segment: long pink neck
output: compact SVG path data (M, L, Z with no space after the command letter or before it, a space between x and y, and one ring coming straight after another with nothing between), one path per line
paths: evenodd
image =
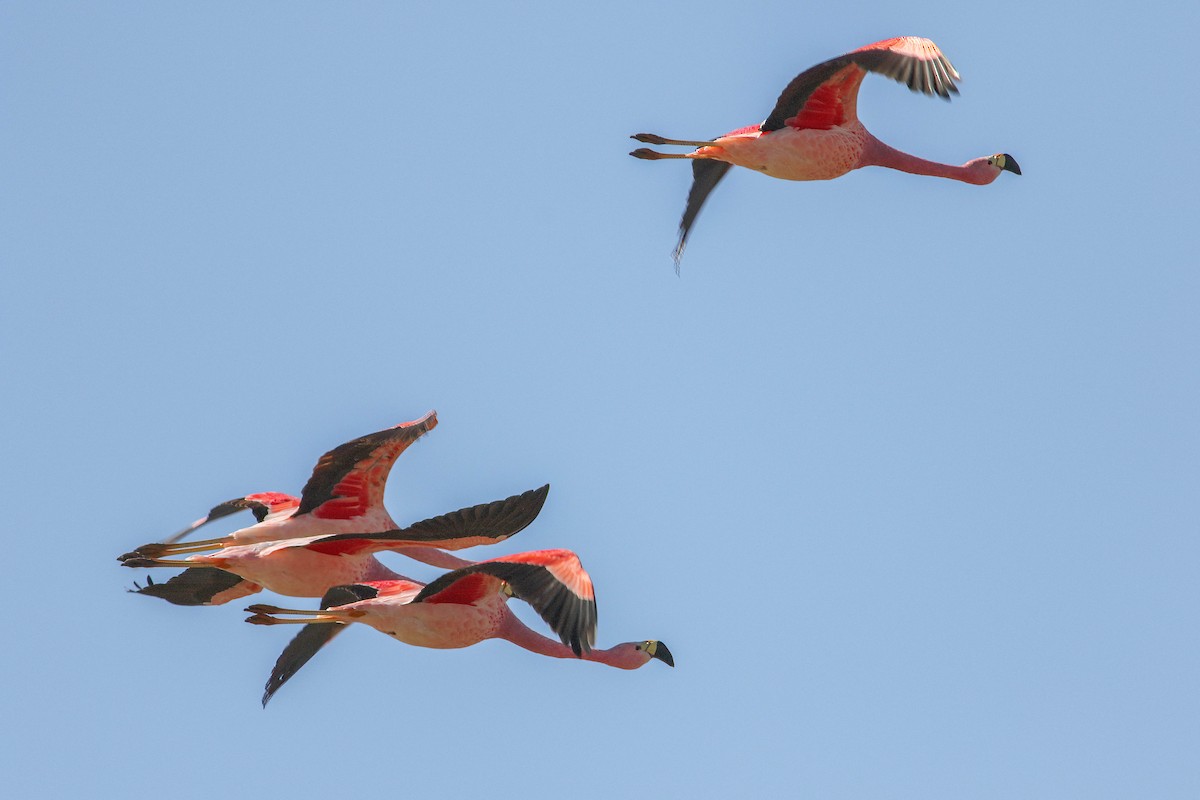
M880 166L915 174L951 179L978 185L989 182L982 175L966 166L954 166L926 160L900 151L880 141L868 132L865 147L855 168L867 166Z
M449 569L457 569L473 565L478 562L463 559L436 548L419 546L395 547L393 551L438 568Z
M393 571L380 561L372 556L369 559L368 565L362 577L357 580L361 581L409 580L412 580Z
M495 636L504 639L533 652L555 658L576 658L574 652L565 645L542 635L532 630L507 609ZM609 650L593 650L582 655L581 659L624 669L634 669L645 664L645 659L636 657L637 653L627 646L619 645ZM631 651L634 658L630 659Z

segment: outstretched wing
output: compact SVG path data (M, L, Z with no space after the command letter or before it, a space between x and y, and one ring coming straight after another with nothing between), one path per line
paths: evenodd
M347 626L340 623L311 623L303 627L282 652L272 670L264 689L262 704L264 708L277 690L300 670L315 654ZM354 584L333 587L326 591L320 606L322 610L374 597L379 593L371 586Z
M545 502L549 489L548 485L497 501L465 508L416 523L404 529L366 536L361 534L336 534L317 539L304 545L307 549L330 555L375 552L413 546L425 546L453 550L479 545L497 543L520 532L537 517Z
M914 91L938 95L946 99L959 92L955 83L961 76L933 42L922 37L897 37L872 44L814 66L794 78L782 92L774 109L760 127L764 133L785 127L826 129L856 117L856 101L858 89L867 72L877 72L905 84Z
M437 425L436 412L431 411L420 419L367 435L338 446L320 458L303 490L297 515L310 513L321 519L352 519L363 514L370 508L382 506L385 483L395 460L414 441Z
M677 274L690 231L706 199L716 186L733 165L721 161L706 159L696 159L692 161L693 183L689 193L686 206L679 225L679 239L673 255Z
M251 510L257 522L261 523L270 515L278 514L296 508L300 503L300 499L280 492L264 492L253 494L223 502L215 506L204 516L165 540L163 544L173 544L192 532L209 523L246 509Z
M192 567L162 583L156 583L147 575L147 585L143 587L136 585L130 592L162 598L173 604L185 606L218 605L261 591L261 587L234 574L220 569L208 567Z
M529 603L577 656L591 649L595 641L597 611L592 581L572 551L558 549L528 552L497 558L448 573L429 584L414 598L413 602L472 602L464 596L462 583L479 584L472 576L487 575L507 583L513 595ZM477 594L493 587L480 585L470 593Z

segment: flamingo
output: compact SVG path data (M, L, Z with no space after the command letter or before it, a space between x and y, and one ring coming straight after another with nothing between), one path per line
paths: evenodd
M419 522L403 529L373 533L345 533L231 544L213 553L194 553L183 559L148 557L136 550L121 557L124 567L188 567L184 572L163 583L137 587L136 592L160 597L179 605L217 605L267 589L283 595L299 597L321 597L330 586L365 581L409 580L380 562L373 554L387 550L408 553L429 550L439 556L421 555L421 560L458 569L476 563L428 547L427 541L454 550L474 544L498 542L518 533L538 516L547 496L549 484L502 500L470 507Z
M181 537L210 521L238 509L227 509L234 501L217 506L205 517L161 543L146 544L119 558L152 558L222 549L229 546L337 533L381 533L399 528L383 506L384 487L389 473L397 458L415 441L438 424L436 412L430 411L421 418L361 437L338 446L320 458L302 492L299 502L288 514L282 505L277 513L264 514L255 524L219 538L180 542ZM265 494L287 497L277 493Z
M656 640L622 643L606 650L594 650L596 609L592 581L573 552L557 548L504 556L455 570L426 585L410 580L369 581L334 587L323 596L320 611L287 609L261 604L248 607L249 623L263 625L302 624L306 626L288 645L278 659L265 686L262 705L348 623L362 622L407 644L438 649L464 648L490 638L504 639L539 654L559 658L575 657L624 669L637 669L655 658L673 667L673 656L665 644ZM560 637L561 643L537 633L520 621L506 605L512 595L529 603ZM278 615L296 615L295 620Z
M958 167L920 159L888 146L867 131L857 117L856 106L860 84L868 72L877 72L926 94L936 94L948 100L958 91L955 81L962 78L932 40L918 37L898 37L877 42L821 63L799 74L783 91L770 115L760 124L741 128L711 140L676 140L642 132L630 137L648 144L689 146L699 148L688 154L668 154L641 147L629 155L646 160L693 158L693 182L679 228L679 240L673 254L677 270L692 226L707 197L732 166L741 166L781 179L801 181L834 179L863 166L881 166L916 174L953 179L976 185L988 185L1004 171L1022 174L1016 160L1006 152L974 159Z

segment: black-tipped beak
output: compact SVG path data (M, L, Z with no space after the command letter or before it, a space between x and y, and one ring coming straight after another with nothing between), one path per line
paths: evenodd
M1004 162L1002 169L1012 172L1017 175L1021 175L1022 173L1018 164L1012 156L1008 154L1003 154Z
M657 659L662 661L671 667L675 667L673 656L668 647L663 642L659 641L655 645L651 654L653 658Z

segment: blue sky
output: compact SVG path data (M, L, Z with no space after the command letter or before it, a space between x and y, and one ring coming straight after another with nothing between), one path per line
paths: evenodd
M598 797L612 795L1014 798L1195 797L1200 791L1197 487L1200 465L1196 160L1192 155L1200 108L1186 59L1200 15L1173 4L1079 10L1019 0L1000 9L939 2L818 8L792 3L610 3L585 12L558 4L7 3L0 10L0 353L5 519L10 545L3 658L5 784L27 796L236 795L305 798L369 791ZM257 490L299 491L322 451L433 408L441 424L396 464L386 501L404 522L552 483L543 515L516 539L473 558L556 546L577 550L598 586L601 646L649 637L669 643L678 668L653 663L634 673L537 657L500 641L448 653L409 648L366 629L347 632L261 710L260 687L291 631L245 626L240 606L185 609L123 592L140 574L118 567L115 555L178 529L219 500ZM701 214L678 278L669 255L691 175L685 164L629 159L632 132L704 137L762 120L789 79L813 63L876 40L906 33L934 38L963 74L962 95L947 105L873 76L862 86L860 118L884 142L951 164L1003 150L1025 170L982 188L875 169L809 185L732 172ZM392 566L426 580L438 574L395 557Z

